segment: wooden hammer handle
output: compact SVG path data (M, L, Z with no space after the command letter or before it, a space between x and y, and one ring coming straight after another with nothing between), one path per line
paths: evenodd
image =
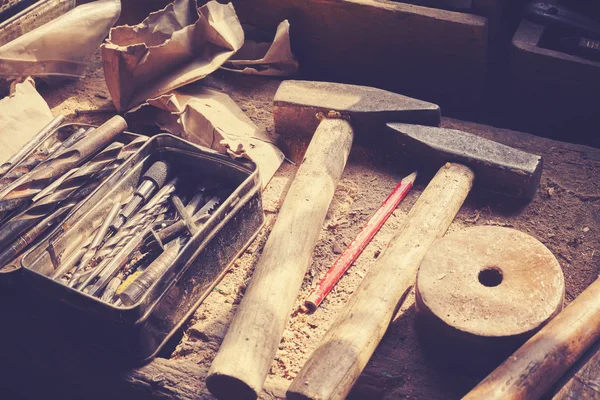
M206 384L211 393L220 399L255 399L261 391L304 277L312 259L312 255L337 184L343 172L352 145L353 131L349 123L341 119L325 119L319 125L305 155L304 159L288 192L255 270L250 284L209 372Z
M535 335L531 338L471 391L463 398L468 400L479 399L538 399L548 391L554 384L585 351L600 338L600 279L597 279L568 306Z
M288 399L344 399L369 360L387 329L403 297L415 282L418 267L431 244L444 234L470 191L474 177L473 172L467 167L457 164L446 164L435 176L410 211L398 233L383 254L373 266L335 322L295 379L287 392Z

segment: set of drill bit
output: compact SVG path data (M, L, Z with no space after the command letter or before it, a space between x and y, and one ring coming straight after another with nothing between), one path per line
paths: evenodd
M218 207L224 194L216 185L196 187L190 194L190 188L194 186L174 173L170 164L164 161L156 161L145 171L135 191L124 195L125 199L112 198L108 213L103 217L103 221L81 245L70 253L63 255L63 260L51 274L50 278L58 281L76 290L81 291L115 306L129 306L135 304L151 286L166 272L190 237L199 229L198 225L205 221Z
M146 137L139 136L124 142L114 140L127 128L125 120L118 115L99 127L80 128L74 131L66 138L61 138L59 126L65 118L60 115L44 128L22 149L13 157L0 167L0 250L0 268L4 266L18 266L19 260L24 251L59 224L77 204L95 189L106 178L138 150L147 141Z

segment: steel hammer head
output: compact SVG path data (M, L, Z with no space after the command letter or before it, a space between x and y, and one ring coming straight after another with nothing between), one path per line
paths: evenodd
M380 89L369 87L337 83L293 80L288 80L281 84L274 98L274 107L273 112L275 124L275 130L280 134L302 138L311 137L319 124L316 114L320 112L326 114L331 111L335 111L349 118L356 135L362 135L372 133L375 128L380 127L385 131L385 123L395 121L439 126L440 122L440 108L435 104L415 99Z
M456 130L400 123L389 123L387 125L403 148L408 159L420 164L426 169L431 168L436 170L447 162L456 162L470 167L475 173L475 184L488 190L505 195L529 200L535 195L540 181L543 163L542 157L513 148L472 134Z

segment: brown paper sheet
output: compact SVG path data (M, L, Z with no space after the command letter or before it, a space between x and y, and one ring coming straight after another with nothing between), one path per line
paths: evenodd
M227 94L208 89L198 84L193 84L177 90L169 94L150 99L147 103L128 114L128 119L134 124L141 122L146 124L150 121L155 121L162 129L199 145L210 148L234 158L242 157L251 159L257 164L260 172L261 182L264 188L284 160L283 153L272 143L271 139L256 126Z
M124 26L113 28L107 41L102 47L103 62L106 82L117 111L124 111L141 104L150 98L154 98L190 83L200 80L216 70L238 50L243 46L244 34L232 4L220 4L213 0L198 9L196 0L176 0L162 10L151 14L141 23L135 26Z
M265 33L250 25L243 25L245 36L245 42L241 49L228 61L220 68L230 71L245 74L254 75L288 77L293 75L298 72L299 64L291 51L290 34L290 25L288 21L284 20L279 24L274 37Z
M21 82L13 82L10 95L0 100L0 164L4 163L30 140L45 126L54 118L45 100L40 96L36 89L32 78L28 78Z
M88 60L97 50L109 31L120 15L121 5L119 0L100 0L81 5L53 20L0 47L0 76L8 79L29 76L62 76L78 78L83 77Z

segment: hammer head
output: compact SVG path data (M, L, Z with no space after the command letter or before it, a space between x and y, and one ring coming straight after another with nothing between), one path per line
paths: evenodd
M472 134L456 130L398 123L388 123L388 127L403 147L408 159L422 165L426 169L438 169L447 162L456 162L470 167L475 173L475 182L477 186L500 194L529 200L534 196L540 181L543 163L542 157L519 150Z
M323 82L288 80L281 84L274 98L274 107L273 112L276 132L283 135L301 138L311 138L319 123L316 114L320 112L326 114L330 111L336 111L344 116L348 116L357 137L368 134L372 134L377 127L385 130L385 123L395 121L439 126L440 122L440 109L437 105L376 88L346 84Z

